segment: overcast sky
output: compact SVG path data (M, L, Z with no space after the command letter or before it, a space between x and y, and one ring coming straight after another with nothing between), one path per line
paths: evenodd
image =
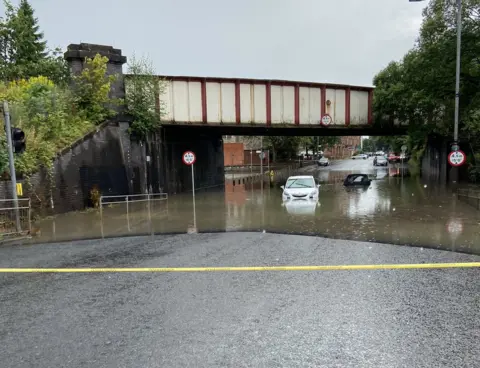
M49 45L65 48L68 44L83 42L111 45L122 50L127 57L133 54L144 55L150 58L158 74L279 79L337 83L357 85L371 85L373 76L392 60L401 58L407 50L413 46L421 21L421 12L426 3L410 3L406 0L118 0L31 0Z

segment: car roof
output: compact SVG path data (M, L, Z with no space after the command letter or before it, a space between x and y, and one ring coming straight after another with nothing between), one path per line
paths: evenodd
M312 176L291 176L286 180L293 179L304 179L309 178L314 179L314 177Z

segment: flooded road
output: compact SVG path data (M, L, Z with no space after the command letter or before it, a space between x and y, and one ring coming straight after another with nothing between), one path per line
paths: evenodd
M225 231L258 231L316 235L328 237L444 249L480 254L480 211L458 201L451 191L447 188L426 182L419 178L409 177L408 170L401 168L399 164L387 167L373 167L373 158L365 160L351 160L333 161L330 167L310 166L302 169L302 174L313 175L321 185L318 201L302 200L282 202L279 178L271 185L267 182L262 186L260 182L237 181L235 186L228 178L225 188L196 193L195 214L191 192L173 196L163 201L145 202L129 204L128 213L125 204L107 206L101 213L97 211L67 214L40 222L41 235L33 240L38 242L141 234ZM366 173L374 179L368 188L345 188L342 181L349 173Z

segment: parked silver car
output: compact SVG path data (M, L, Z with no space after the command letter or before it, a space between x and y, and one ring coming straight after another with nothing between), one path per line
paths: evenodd
M378 156L374 158L373 166L388 166L388 160L383 156Z
M329 166L329 159L327 157L323 157L321 158L317 161L317 165L320 166Z

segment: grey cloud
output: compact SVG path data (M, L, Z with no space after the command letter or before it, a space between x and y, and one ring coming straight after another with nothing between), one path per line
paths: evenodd
M50 46L66 47L70 43L86 42L108 44L122 49L127 56L133 53L148 55L159 74L285 79L370 85L373 75L393 59L399 59L414 44L421 18L422 3L410 3L405 0L219 0L57 0L33 0L33 5Z

